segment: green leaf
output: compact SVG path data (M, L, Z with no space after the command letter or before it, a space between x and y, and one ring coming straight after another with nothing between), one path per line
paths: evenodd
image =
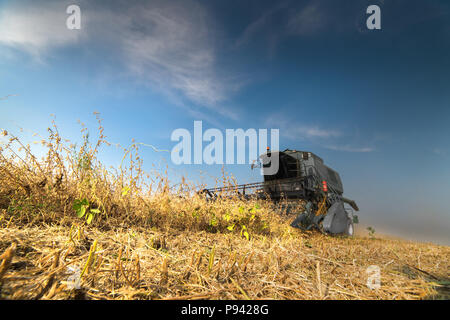
M95 214L99 214L100 212L100 210L98 209L91 209L90 212Z
M233 231L235 226L235 224L231 225L226 228L231 231Z
M89 224L91 223L94 217L94 216L95 215L90 212L88 215L86 222Z
M244 231L243 233L246 239L249 240L249 235L247 231Z
M211 217L210 224L212 226L217 226L218 223L216 218L214 216L212 219Z
M73 209L74 211L78 211L81 207L81 204L79 200L75 200L73 204Z
M81 205L81 201L77 199L75 201L74 199L73 208L75 211L76 211L80 209L82 204Z
M244 212L245 208L242 206L240 206L239 209L239 213L243 214L242 213Z
M241 236L244 235L247 239L248 241L248 232L246 231L247 229L248 228L244 225L243 224L241 230L240 234Z
M80 218L84 216L89 205L89 204L88 200L84 198L83 200L76 199L73 204L73 208L75 211L78 217L80 217Z
M78 217L81 218L85 215L86 211L86 206L82 205L79 209L79 210L76 211Z
M122 197L126 196L130 190L131 189L127 186L126 186L122 188Z

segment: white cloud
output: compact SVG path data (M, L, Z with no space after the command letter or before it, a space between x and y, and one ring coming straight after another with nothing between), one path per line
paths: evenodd
M268 33L266 29L270 28L270 26L272 19L275 15L280 13L284 9L286 8L286 3L279 3L274 7L266 11L255 20L249 24L238 38L235 43L236 47L240 47L246 44L256 35L263 32ZM272 35L274 34L272 29Z
M341 145L343 146L337 145L330 145L326 146L326 148L331 150L349 152L353 152L362 153L371 152L375 151L375 149L371 147L355 147L347 145Z
M327 129L320 128L316 126L314 127L301 127L297 128L297 131L304 134L308 137L318 137L323 138L336 137L342 135L339 131Z
M302 123L289 119L285 115L280 113L281 114L274 114L268 118L271 120L265 124L273 128L279 128L281 136L293 141L309 140L308 141L328 149L337 151L365 153L375 151L375 148L366 146L364 147L356 147L351 144L348 144L349 139L354 140L357 135L349 135L349 133L333 128L326 128L317 124L313 125Z
M283 136L292 140L305 139L316 139L314 138L324 139L338 137L342 134L340 131L332 129L326 129L321 127L317 125L307 125L303 124L293 123L287 124L287 123L280 126L280 134Z
M299 10L294 14L290 18L287 26L289 31L294 34L299 35L309 35L313 34L322 29L325 25L327 21L325 15L321 11L316 3L313 3Z
M435 148L431 150L433 151L432 152L437 155L442 156L446 155L446 151L444 149L440 148Z
M0 100L6 100L10 98L11 97L18 96L18 94L9 94L3 97L0 97Z
M17 6L12 5L4 6L0 16L0 44L27 52L37 60L45 61L48 53L54 49L75 44L87 50L94 51L99 47L104 48L111 52L111 57L98 56L100 64L108 58L119 63L114 69L130 74L136 79L162 92L179 104L184 106L194 104L212 110L230 118L236 117L235 112L224 111L221 105L227 100L227 96L241 87L228 70L221 70L217 64L215 35L213 30L214 22L210 18L208 12L198 3L188 0L176 1L129 2L126 6L107 6L103 3L92 4L87 2L80 2L82 21L81 30L67 30L66 25L67 16L66 11L67 2L29 2L25 5Z
M187 98L194 102L208 106L215 106L225 99L225 89L217 74L215 67L215 55L212 37L207 25L208 16L201 6L194 3L178 3L173 2L161 4L153 2L144 6L134 8L129 12L118 17L122 30L120 40L124 53L126 66L130 71L144 79L161 86L166 86L169 82L171 87L184 93Z
M309 125L296 122L289 119L284 115L280 114L274 114L267 118L271 121L267 121L267 125L271 127L278 127L280 130L280 135L292 140L305 139L312 139L316 138L323 139L338 137L341 135L341 131L334 129L324 128L318 125Z
M320 5L322 1L315 1L303 6L299 7L295 5L291 7L289 2L282 2L269 9L264 12L256 19L249 24L235 42L236 47L240 47L248 43L258 36L263 35L267 38L269 47L273 47L284 38L290 35L303 36L315 34L323 29L329 22L327 14ZM275 23L277 23L277 27L273 28ZM272 52L275 48L270 48Z
M21 5L11 5L3 8L0 12L0 43L6 46L18 49L26 52L33 56L36 61L41 61L50 49L74 44L79 41L80 33L71 31L66 28L66 21L67 15L65 14L66 6L62 3L53 2L47 3L42 8L41 4L22 2Z

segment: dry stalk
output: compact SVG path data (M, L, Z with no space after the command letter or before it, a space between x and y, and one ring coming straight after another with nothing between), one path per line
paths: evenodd
M320 267L320 263L318 260L316 263L316 269L317 281L317 285L319 293L319 295L320 299L323 299L322 289L321 280Z
M247 300L251 300L247 294L244 290L237 282L237 281L232 278L230 278L230 279L235 286L244 296Z
M14 243L7 249L6 249L4 253L0 256L0 260L3 260L0 266L0 282L1 282L4 275L7 271L11 264L13 257L15 253L16 247L17 246L16 243Z
M34 299L34 300L38 300L43 297L52 286L55 278L55 273L51 273L48 277L47 283L43 289L38 293ZM62 250L58 250L54 255L54 260L52 265L52 269L54 270L58 268L59 263L59 259L61 251Z
M116 265L115 278L117 282L119 276L121 263L121 260L123 252L123 248L122 247L119 249L119 253L116 261Z
M166 286L168 282L168 259L166 258L164 258L161 271L161 276L160 285L162 286Z

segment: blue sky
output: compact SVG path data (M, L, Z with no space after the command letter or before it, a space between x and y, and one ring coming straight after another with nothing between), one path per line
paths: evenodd
M443 1L187 1L0 1L0 127L17 133L20 127L44 135L54 113L61 131L67 138L80 139L78 118L94 132L96 127L93 111L101 112L108 140L128 146L132 139L169 150L176 144L170 140L171 131L178 128L193 129L193 120L203 120L203 128L280 128L280 148L308 150L316 153L341 174L346 196L356 200L360 207L360 221L380 231L412 239L450 244L450 211L447 200L450 190L450 76L450 3ZM220 176L221 166L173 166L168 153L156 153L150 148L143 148L142 155L147 169L167 163L174 180L183 174L194 180L210 183L208 176ZM234 174L239 182L259 181L261 177L247 165L229 165L224 169ZM366 9L371 3L381 7L382 30L368 30ZM66 9L69 4L78 4L81 9L81 30L68 30ZM107 164L118 164L121 158L118 152L106 149L103 157Z

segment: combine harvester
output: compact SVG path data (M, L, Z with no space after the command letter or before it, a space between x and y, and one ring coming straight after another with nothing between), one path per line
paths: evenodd
M268 151L261 156L262 169L264 174L264 182L222 187L202 190L201 193L206 195L209 199L213 200L225 193L236 192L245 199L253 198L262 199L268 199L276 203L284 202L288 204L294 204L305 203L303 210L291 224L292 227L308 230L314 228L329 234L343 234L352 236L354 232L354 219L353 210L360 211L355 201L343 197L343 186L339 174L324 164L323 160L314 153L287 149L283 151ZM277 173L268 175L265 169L270 167L270 160L277 152L279 157L279 169ZM343 204L348 204L351 208L346 208Z

